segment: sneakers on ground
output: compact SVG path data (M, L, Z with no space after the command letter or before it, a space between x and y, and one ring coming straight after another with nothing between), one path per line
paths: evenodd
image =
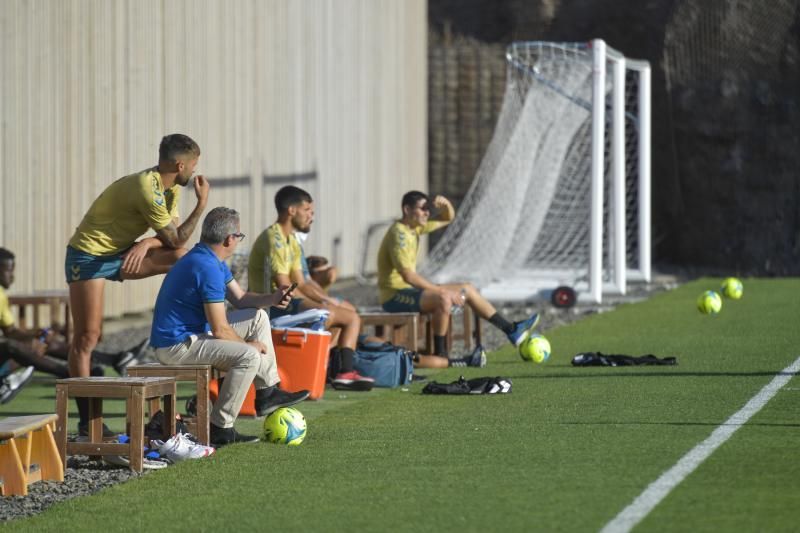
M102 436L103 440L111 439L115 440L119 434L111 430L104 422L102 429ZM89 434L88 429L88 423L82 423L78 422L78 432L79 438L83 437L88 439Z
M113 364L114 368L120 376L124 377L127 376L127 367L137 362L141 357L148 346L149 338L145 338L144 340L129 350L121 352L116 360Z
M478 367L482 368L486 366L487 360L485 351L482 345L477 345L472 353L463 358L450 360L450 367Z
M258 393L256 398L255 405L256 413L259 417L268 415L273 412L282 407L287 407L298 403L305 400L309 397L309 391L303 390L292 393L281 390L276 386L269 395L264 398L258 398Z
M520 346L530 335L533 331L538 323L539 319L539 314L534 313L526 320L514 323L514 329L507 336L510 342L516 346Z
M342 372L336 375L332 381L333 388L339 390L362 391L368 391L372 389L374 385L374 379L360 375L357 371L354 370L349 372Z
M216 448L230 444L239 443L254 443L260 440L257 436L244 435L237 432L234 427L228 428L222 428L210 423L210 444Z
M10 402L30 380L34 371L34 366L27 366L19 369L7 375L0 379L0 404L4 404Z
M197 459L207 457L213 454L215 450L213 447L195 443L186 435L182 433L178 433L167 441L155 440L151 440L151 448L157 450L159 454L174 463L189 459Z

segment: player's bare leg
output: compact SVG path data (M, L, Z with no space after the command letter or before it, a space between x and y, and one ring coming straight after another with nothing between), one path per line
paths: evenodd
M484 298L480 294L472 284L468 283L443 284L443 287L455 292L463 291L466 298L466 304L472 308L478 316L486 320L490 318L497 312L495 307Z
M91 355L99 340L102 330L103 302L105 279L100 278L77 281L69 283L70 307L73 320L73 338L68 359L70 375L74 377L86 377L90 375Z
M428 313L432 314L432 325L434 335L443 336L447 334L451 310L451 300L437 291L423 290L420 300L420 310L424 313Z
M341 331L338 341L338 346L355 349L361 325L361 320L357 313L348 309L338 306L330 306L330 314L325 328L338 327Z
M144 259L138 272L134 273L126 272L122 272L121 277L126 280L142 279L156 275L167 273L175 262L189 251L184 248L173 249L167 248L157 248L148 250L146 257Z

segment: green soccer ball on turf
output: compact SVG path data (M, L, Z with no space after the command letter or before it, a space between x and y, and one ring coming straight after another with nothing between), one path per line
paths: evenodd
M743 294L743 284L738 278L730 277L723 280L721 287L721 291L724 296L731 299L737 300L741 298Z
M718 293L711 290L707 290L700 295L697 300L697 306L699 311L704 314L716 314L721 310L722 304L722 300Z
M549 359L551 351L551 347L549 342L543 335L535 334L528 337L519 347L519 353L523 360L537 363L541 363Z
M263 440L273 443L294 446L300 445L303 441L307 432L307 426L306 421L302 413L297 409L290 407L286 407L278 409L265 418L264 423Z

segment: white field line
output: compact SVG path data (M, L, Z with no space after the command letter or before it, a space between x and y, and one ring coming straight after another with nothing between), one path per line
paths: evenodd
M767 403L786 383L800 371L800 356L793 363L778 374L737 412L721 425L716 428L708 438L696 446L684 456L673 466L647 487L638 497L602 528L601 533L620 533L629 532L655 508L666 496Z

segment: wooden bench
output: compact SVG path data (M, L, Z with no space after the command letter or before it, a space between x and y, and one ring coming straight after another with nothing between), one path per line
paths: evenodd
M62 462L66 461L66 455L117 455L129 457L131 470L141 473L143 464L144 426L144 406L146 401L163 397L165 426L162 437L166 440L175 434L175 406L176 384L174 378L160 377L115 378L107 377L88 377L56 380L56 397L58 420L56 431L56 441ZM126 400L126 434L131 438L127 444L102 442L103 425L102 404L103 398L118 398ZM89 442L67 442L68 412L69 398L82 397L89 399Z
M419 314L414 312L403 313L375 312L370 312L360 313L362 332L368 327L372 326L375 330L375 336L383 338L389 338L393 344L404 346L408 349L413 350L418 350L419 338L418 324ZM391 328L388 333L387 328Z
M127 372L129 377L172 377L177 383L186 381L195 383L195 392L197 399L197 413L195 417L187 417L183 419L189 430L202 444L209 445L210 441L209 428L209 382L211 378L212 370L211 365L163 365L158 363L148 364L128 367ZM158 408L159 400L156 398L151 400L150 411L151 416Z
M28 495L28 485L44 479L64 482L64 463L59 455L53 435L53 430L58 417L55 413L25 416L11 417L0 420L0 483L0 492L1 496L16 495Z
M409 349L420 350L419 339L423 334L425 342L421 353L433 354L433 340L432 315L409 312L397 313L378 311L359 312L361 318L362 332L369 326L374 326L376 336L390 340L393 344L402 345ZM469 306L464 306L461 316L463 321L462 329L459 333L455 332L453 326L454 315L450 314L450 322L447 335L447 351L451 351L454 340L463 340L466 351L470 351L481 343L481 328L480 319ZM390 339L386 331L388 327L392 327Z
M18 308L18 326L22 329L53 327L63 326L68 343L71 339L72 329L68 291L43 291L26 294L16 294L8 296L9 304ZM42 308L49 309L49 321L45 322L42 313ZM30 306L32 313L32 321L29 321L28 309Z

